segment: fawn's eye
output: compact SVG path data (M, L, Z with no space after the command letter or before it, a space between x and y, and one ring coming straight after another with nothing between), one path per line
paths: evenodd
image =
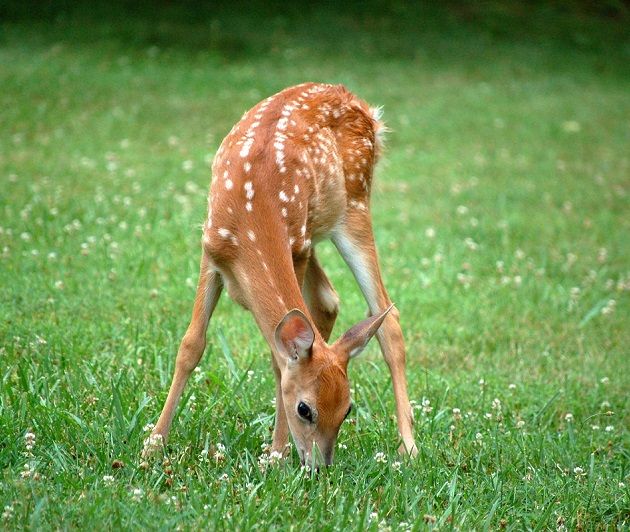
M301 401L298 405L297 410L298 414L304 419L310 422L312 422L312 412L310 407L305 403Z

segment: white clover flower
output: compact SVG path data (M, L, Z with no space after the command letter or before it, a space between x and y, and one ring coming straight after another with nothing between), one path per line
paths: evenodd
M27 449L29 452L32 451L35 445L36 436L33 432L29 431L27 431L24 436L26 450Z
M567 423L570 423L574 421L574 417L572 413L566 413L564 418Z
M574 120L567 120L569 121L564 121L562 124L562 129L567 133L577 133L581 131L581 124L578 122Z
M14 513L14 506L12 505L6 505L2 514L2 518L3 520L7 520L11 519Z
M576 467L575 467L573 471L576 476L582 476L586 475L586 474L582 468L578 466Z
M283 454L281 452L277 451L272 451L269 455L269 462L273 464L277 462L283 458Z
M516 389L517 388L516 384L512 383L511 382L508 386L509 389L512 390Z
M396 471L400 471L402 465L400 461L393 461L391 465L393 470Z
M464 286L464 288L469 288L473 278L472 276L461 272L458 272L456 276L458 282Z
M422 402L422 412L426 414L430 413L433 409L433 408L430 404L430 400L427 398L423 397Z
M491 408L494 410L500 411L501 409L501 402L498 398L494 398L492 402Z
M283 457L283 453L276 451L271 451L268 455L266 452L261 455L258 460L258 465L261 472L265 472L268 466L272 465L279 462ZM310 466L307 464L301 468L305 468L310 471Z
M387 463L387 458L383 452L377 452L374 457L374 460L378 463Z
M132 500L133 500L137 502L141 501L142 498L144 494L143 490L140 488L134 488L132 491Z
M602 307L601 314L604 315L608 315L612 314L615 310L616 304L616 300L612 299L611 298L603 308Z
M518 429L522 429L525 425L525 424L524 420L520 419L519 419L516 424L516 426Z
M162 434L152 434L147 438L145 439L144 444L144 454L147 455L153 454L157 451L162 450L164 446L164 442Z
M219 481L228 481L229 479L229 475L227 473L223 473L219 478Z
M461 410L458 408L453 408L452 411L453 419L457 421L457 420L461 420L462 418Z
M428 227L425 231L425 236L430 239L431 239L435 238L436 234L436 232L434 228L432 227Z
M605 431L608 432L612 432L614 431L614 427L613 425L609 425L605 427Z
M104 483L108 484L112 484L114 481L115 480L113 476L111 475L104 475L102 479Z
M478 248L478 244L470 237L466 237L468 238L465 238L464 242L467 248L472 251L476 251Z
M33 471L28 463L24 464L23 470L20 474L21 478L25 479L31 477L33 473Z
M217 451L214 452L213 457L217 463L218 462L223 461L225 458L225 454L222 452L217 450Z
M151 432L155 427L156 426L152 423L148 423L143 427L143 431L146 432Z
M577 300L579 298L581 291L580 287L575 286L570 289L570 296L573 301Z
M378 519L378 513L376 512L371 512L369 516L369 520L372 521L373 521Z

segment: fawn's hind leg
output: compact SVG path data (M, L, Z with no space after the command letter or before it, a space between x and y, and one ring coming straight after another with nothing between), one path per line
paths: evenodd
M373 315L379 314L390 305L391 301L384 286L380 271L369 211L354 210L348 213L345 224L332 238L333 242L353 273ZM406 360L404 340L399 321L399 311L394 307L378 330L377 336L384 358L390 370L395 399L398 427L402 442L401 451L416 456L417 450L412 431L412 411L408 397L405 367Z
M145 447L145 452L150 451L148 447L160 445L166 441L175 412L185 386L192 372L198 364L203 354L206 344L206 334L209 320L215 308L221 293L223 284L220 274L216 270L210 269L210 264L207 254L203 250L199 278L191 321L180 345L176 358L174 375L170 389L160 417Z

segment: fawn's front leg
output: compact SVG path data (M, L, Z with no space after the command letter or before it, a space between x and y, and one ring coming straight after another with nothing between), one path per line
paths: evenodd
M151 435L145 444L144 454L149 454L166 441L175 412L185 386L192 372L198 364L203 354L206 343L206 334L209 320L221 294L223 284L220 274L214 270L209 270L209 259L204 251L201 261L200 273L194 306L191 321L180 345L177 355L173 380L164 407L157 423Z
M354 211L348 213L345 225L333 236L332 240L353 273L367 302L372 314L379 314L391 304L381 276L369 213L365 211ZM398 310L393 308L378 331L377 336L384 358L390 371L395 399L398 428L403 441L399 451L415 456L417 452L412 430L413 417L408 395L405 368L406 359L403 335L400 327Z
M285 408L282 395L281 384L281 372L276 359L276 355L272 352L272 361L276 387L276 414L272 445L272 451L280 453L284 456L288 453L288 442L289 430Z
M339 308L339 298L336 292L313 252L310 257L308 263L305 273L302 291L310 313L317 328L325 341L328 342L338 314Z

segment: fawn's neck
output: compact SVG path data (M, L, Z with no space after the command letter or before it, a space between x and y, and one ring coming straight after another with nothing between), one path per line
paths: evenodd
M280 231L269 231L266 237L251 243L241 250L240 260L233 265L233 273L243 295L247 306L252 312L261 331L269 344L273 347L275 329L289 310L298 309L309 317L309 312L304 299L295 269L301 270L300 278L306 265L306 257L297 259L295 263L289 246L288 238Z

